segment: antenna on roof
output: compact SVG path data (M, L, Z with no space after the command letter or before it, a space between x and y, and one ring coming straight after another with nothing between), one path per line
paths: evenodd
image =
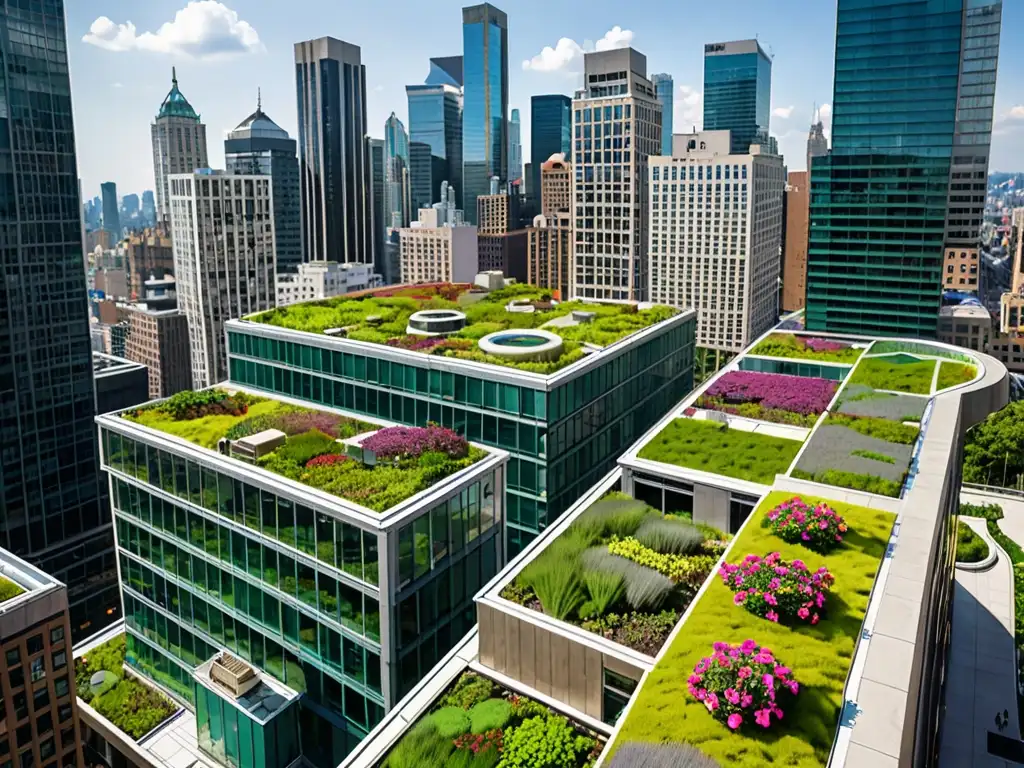
M258 87L258 96L257 111L261 111L261 88Z
M177 85L176 72L176 68L172 65L172 84L175 88Z

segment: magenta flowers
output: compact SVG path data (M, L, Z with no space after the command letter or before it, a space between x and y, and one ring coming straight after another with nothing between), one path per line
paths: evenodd
M827 594L834 582L834 577L824 565L812 573L801 559L790 562L782 560L780 552L774 552L763 558L749 553L740 564L724 564L720 567L719 574L723 581L734 593L734 602L756 615L777 623L781 618L817 624L825 604Z
M707 399L720 401L725 406L753 403L765 409L780 410L803 415L820 415L827 407L837 388L837 382L824 379L746 371L731 371L722 376L702 395L699 405L713 408L703 402Z
M394 427L382 429L364 440L361 445L365 449L373 451L379 459L395 458L397 459L418 457L427 452L441 452L452 458L463 458L468 454L469 446L465 438L451 430L435 425L425 427Z
M766 523L774 533L787 542L802 544L817 551L827 551L839 545L843 540L843 535L847 533L848 527L842 517L833 509L823 502L818 503L813 509L799 497L793 497L770 511L766 517Z
M785 716L779 702L798 693L799 685L792 675L792 671L778 662L770 649L759 646L749 639L738 645L721 642L714 643L712 655L702 658L687 681L688 692L705 706L713 717L734 730L751 721L763 728L770 728L772 715L779 721Z

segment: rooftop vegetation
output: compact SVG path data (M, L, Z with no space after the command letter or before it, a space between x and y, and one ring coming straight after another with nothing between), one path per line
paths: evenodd
M160 693L128 676L124 668L126 644L124 635L120 634L76 660L75 666L77 696L130 737L137 740L154 729L177 711L178 707ZM92 684L92 678L100 672L104 673L96 685Z
M957 526L957 533L956 562L965 563L976 563L985 560L989 553L989 547L985 540L980 536L968 525L961 519Z
M256 460L257 465L298 482L381 512L482 459L487 453L469 445L466 439L442 427L411 428L401 427L381 429L376 425L334 414L300 407L242 393L231 394L223 390L206 390L199 392L183 392L157 404L124 413L124 418L142 425L182 437L206 448L215 448L221 438L236 440L269 429L277 429L288 435L285 444ZM363 452L373 452L362 460L346 455L346 447L337 441L378 429L362 443Z
M877 390L884 390L926 395L931 393L932 381L937 360L923 360L903 353L884 357L862 358L854 370L850 380L850 384L861 384Z
M22 587L6 577L0 576L0 604L24 593L25 591Z
M838 386L838 382L816 378L747 371L729 371L717 379L697 400L696 406L755 419L810 428L828 406Z
M712 569L725 544L726 535L712 528L695 526L686 519L662 516L660 512L622 493L613 493L589 507L503 590L502 597L567 622L648 655L654 656Z
M937 391L971 382L975 377L977 373L977 367L970 364L947 360L941 362L937 382Z
M1010 403L999 411L990 415L967 433L964 454L963 478L966 482L1020 489L1024 486L1024 430L1021 426L1024 422L1024 401Z
M926 398L911 395L877 391L863 384L848 384L843 390L840 403L832 410L852 416L873 417L896 421L920 422L928 402Z
M434 704L430 711L411 728L392 749L381 764L383 768L587 768L596 762L603 746L596 735L534 700L517 694L479 675L466 671Z
M680 418L674 420L644 446L639 453L639 458L691 468L706 472L769 485L777 474L785 473L802 446L799 441L730 428L724 424L707 420Z
M755 355L849 364L855 363L864 350L853 346L849 343L836 340L781 333L774 333L755 346L749 354Z
M648 676L621 726L613 751L630 744L674 745L686 742L723 765L748 768L776 765L794 768L821 768L826 766L843 700L843 690L880 560L884 554L895 516L887 512L804 496L802 506L792 504L789 492L772 492L763 500L736 538L726 556L726 565L700 598L663 658ZM759 606L745 583L736 584L736 569L750 565L750 557L773 560L772 568L795 566L797 581L810 580L818 622L803 604L792 603L782 585L758 588L762 598L769 594L778 606L771 611L750 610ZM778 535L791 520L792 511L803 511L805 524L815 529L819 511L827 517L826 525L842 539L824 553ZM772 678L744 674L744 669L770 665ZM767 518L774 509L784 513L775 523ZM724 670L720 658L737 661ZM777 699L765 699L769 683ZM790 569L779 578L790 579Z
M552 373L582 358L584 343L605 347L635 332L667 319L678 312L673 308L661 306L639 311L632 304L587 304L580 302L552 303L550 294L543 289L527 285L514 285L489 293L470 290L468 286L442 284L434 286L414 286L357 297L344 297L280 307L248 318L253 321L316 334L332 328L344 328L348 339L397 347L426 354L451 357L510 367L541 374ZM530 329L542 327L564 339L563 353L558 359L546 362L518 361L484 353L477 347L477 341L487 334L506 329ZM426 337L406 334L408 320L414 312L429 309L455 309L467 314L466 328L446 337ZM596 316L593 322L575 325L546 325L552 321L566 316L575 310L593 312ZM508 312L505 306L513 299L533 301L534 312Z

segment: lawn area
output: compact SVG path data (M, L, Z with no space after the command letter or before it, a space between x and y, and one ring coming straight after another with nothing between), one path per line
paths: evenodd
M18 596L24 593L24 589L14 582L0 575L0 603Z
M864 351L864 348L856 348L847 343L834 340L780 333L775 333L758 344L749 354L781 358L788 358L850 364L856 362Z
M967 383L973 380L977 373L976 366L964 363L952 361L942 361L937 380L937 390L940 390Z
M243 421L258 416L267 417L301 409L276 400L253 398L254 402L248 406L248 411L241 415L222 414L208 415L193 419L176 420L159 406L137 411L137 415L126 415L125 418L141 425L179 437L206 448L216 449L217 443L230 429Z
M640 451L639 458L671 464L758 483L771 484L776 474L785 473L803 444L798 441L729 428L723 423L687 418L679 418L670 423Z
M809 506L824 501L845 518L850 529L841 545L825 556L799 545L786 543L761 524L768 512L793 496L787 492L773 492L764 499L734 542L727 557L728 563L740 563L748 553L762 556L778 551L786 561L803 560L812 571L824 564L836 579L826 601L826 613L817 625L776 623L763 619L734 604L733 592L716 576L660 662L648 676L626 718L611 751L632 742L660 744L689 743L729 768L758 768L771 765L789 768L821 768L827 763L841 707L843 691L873 585L895 518L892 513L804 496ZM748 639L772 650L779 663L792 669L792 676L800 685L799 694L786 705L784 719L767 730L748 722L734 732L711 716L705 706L687 692L687 679L700 659L711 654L713 642L741 643Z
M977 563L989 556L989 545L966 524L961 519L957 527L957 535L956 562L967 563Z
M863 358L853 371L849 384L861 384L877 390L885 390L927 395L931 393L931 385L936 363L936 360L922 360L915 362L893 362L886 358L872 358Z

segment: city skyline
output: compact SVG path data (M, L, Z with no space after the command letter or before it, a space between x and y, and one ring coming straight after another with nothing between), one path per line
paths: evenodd
M304 10L280 20L271 8L230 2L220 5L215 19L203 19L183 0L157 0L141 8L120 0L107 0L103 5L67 6L68 31L83 194L87 199L97 195L102 181L114 181L123 192L153 189L148 126L166 92L171 66L177 66L182 90L210 128L210 165L224 167L222 138L251 112L257 89L262 88L264 108L293 138L297 133L292 44L320 35L334 35L361 47L366 70L369 135L382 138L384 122L392 111L408 126L406 85L422 82L430 67L430 58L462 54L461 3L449 3L426 19L393 14L387 20L402 47L380 44L375 28L383 12L360 8L343 26L330 21L329 6L321 0L300 0ZM530 125L530 96L551 93L571 95L581 83L582 49L629 44L648 57L650 71L668 73L675 79L675 129L700 128L704 43L757 37L774 58L771 129L791 171L804 168L804 146L815 106L831 106L835 21L835 4L790 0L769 9L741 0L728 15L701 8L685 10L686 21L673 36L663 34L673 14L685 12L652 5L651 13L624 14L609 3L587 4L587 14L565 13L562 18L588 20L551 25L541 4L530 0L502 8L509 16L509 109L518 108L524 125ZM1024 67L1007 54L1001 58L991 170L1016 170L1014 148L1024 135ZM1024 23L1024 6L1006 7L1003 24L1009 30ZM160 28L184 8L189 11L173 39ZM523 129L523 157L529 157L532 136ZM93 24L101 17L110 19L111 30ZM131 20L134 30L116 28Z

